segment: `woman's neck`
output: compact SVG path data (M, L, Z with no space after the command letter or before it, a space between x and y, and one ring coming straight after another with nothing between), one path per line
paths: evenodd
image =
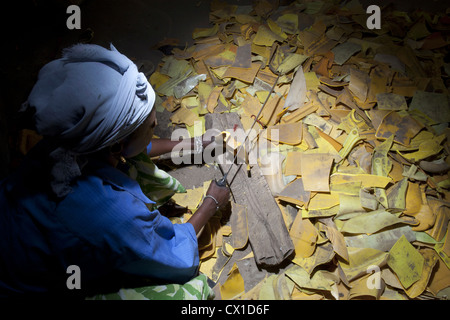
M92 154L90 157L95 159L106 163L110 165L115 168L116 168L119 163L119 160L109 151L109 147L105 149L101 150Z

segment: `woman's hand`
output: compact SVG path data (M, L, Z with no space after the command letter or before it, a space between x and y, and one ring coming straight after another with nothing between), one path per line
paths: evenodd
M229 200L230 196L230 191L228 187L224 186L223 187L218 185L218 184L213 181L210 185L206 193L206 195L210 195L216 199L218 203L218 207L220 208L227 204Z
M206 195L212 196L215 200L209 197L204 198L203 202L194 214L189 220L188 223L192 224L197 235L199 235L199 233L216 211L218 207L223 207L229 200L230 195L230 191L228 187L223 187L219 186L213 181L210 185L207 191Z

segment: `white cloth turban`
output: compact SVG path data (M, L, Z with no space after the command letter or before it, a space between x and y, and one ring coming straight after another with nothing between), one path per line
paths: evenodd
M155 99L155 93L145 76L138 71L135 64L111 45L111 50L92 44L79 44L64 50L62 58L49 63L40 70L37 81L28 98L27 105L35 110L34 119L37 132L45 137L58 147L49 154L54 162L52 170L52 189L59 198L66 195L71 191L70 184L76 176L82 175L77 160L77 156L91 153L112 145L129 135L141 125L151 112Z

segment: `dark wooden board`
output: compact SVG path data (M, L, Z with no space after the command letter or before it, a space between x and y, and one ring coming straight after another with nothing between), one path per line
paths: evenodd
M281 211L272 195L266 180L261 171L260 167L257 164L252 166L249 177L246 169L246 165L233 165L228 178L228 183L232 182L230 186L234 202L247 206L249 237L249 241L255 256L256 264L264 266L277 266L287 258L295 249L284 222ZM237 127L243 128L238 114L234 113L214 114L205 114L205 125L206 131L213 128L220 131L233 130ZM223 172L227 172L230 164L218 164Z

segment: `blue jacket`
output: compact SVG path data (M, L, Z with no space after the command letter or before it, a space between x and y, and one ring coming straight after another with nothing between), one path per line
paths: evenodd
M73 192L61 200L53 197L50 192L44 154L38 145L30 154L17 172L0 182L0 296L13 296L25 293L70 293L66 283L72 272L68 273L67 269L71 264L80 267L81 290L96 287L98 283L118 284L121 276L128 275L181 283L186 282L197 274L199 262L197 238L193 227L190 223L174 224L157 211L150 211L145 204L152 203L142 192L138 183L117 169L98 161L91 160L83 170L83 175L73 184Z

